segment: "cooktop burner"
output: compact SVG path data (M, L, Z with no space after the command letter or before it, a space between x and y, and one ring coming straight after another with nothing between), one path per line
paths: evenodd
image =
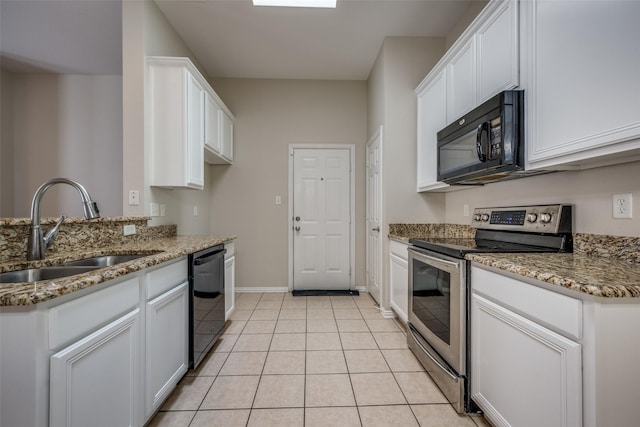
M417 247L457 258L463 258L466 253L501 253L550 252L572 252L571 215L571 206L563 205L546 205L540 206L501 208L475 208L471 226L477 227L475 238L434 238L410 239L409 243Z

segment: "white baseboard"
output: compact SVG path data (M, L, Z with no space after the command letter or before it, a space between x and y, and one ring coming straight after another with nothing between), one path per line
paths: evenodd
M381 308L380 311L383 317L386 318L392 319L397 317L396 313L392 310L386 310Z
M362 293L367 293L367 289L366 286L356 286L355 289L356 290Z
M289 292L288 287L285 286L281 287L236 287L234 292L241 293L268 293L285 292Z

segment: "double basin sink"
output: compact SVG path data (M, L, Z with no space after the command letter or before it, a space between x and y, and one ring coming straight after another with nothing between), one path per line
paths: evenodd
M60 265L29 269L0 273L0 283L17 283L32 282L67 277L88 272L96 269L108 267L140 258L151 255L146 254L107 255L93 257L64 263Z

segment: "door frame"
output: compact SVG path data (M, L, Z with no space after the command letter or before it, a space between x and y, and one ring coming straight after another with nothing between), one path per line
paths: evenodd
M384 224L383 197L383 152L383 124L379 127L368 140L365 147L365 154L366 158L365 169L366 182L365 187L365 258L365 287L367 292L369 292L370 265L369 260L370 241L369 232L369 218L370 220L369 206L369 148L376 139L379 139L379 148L380 152L379 165L380 165L379 178L380 183L379 190L379 225L381 229L380 236L383 236L386 229L383 225ZM380 307L383 307L384 293L384 270L383 265L385 261L384 256L384 243L382 237L379 240L378 251L379 259L378 272L380 280L380 292L379 297L380 301L376 301Z
M289 164L288 179L288 281L288 290L292 292L293 288L294 266L293 262L294 254L294 235L293 231L294 187L293 177L294 165L294 149L344 149L349 150L350 160L350 170L349 174L350 186L350 239L349 262L350 270L349 289L355 289L355 270L354 266L355 260L355 148L355 144L326 144L304 143L290 143L288 149Z

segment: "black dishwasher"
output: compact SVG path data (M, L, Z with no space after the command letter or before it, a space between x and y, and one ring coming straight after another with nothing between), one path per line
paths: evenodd
M189 367L194 370L206 355L224 329L225 321L224 266L224 255L226 251L223 245L218 245L189 255L189 260L190 314L189 359Z

